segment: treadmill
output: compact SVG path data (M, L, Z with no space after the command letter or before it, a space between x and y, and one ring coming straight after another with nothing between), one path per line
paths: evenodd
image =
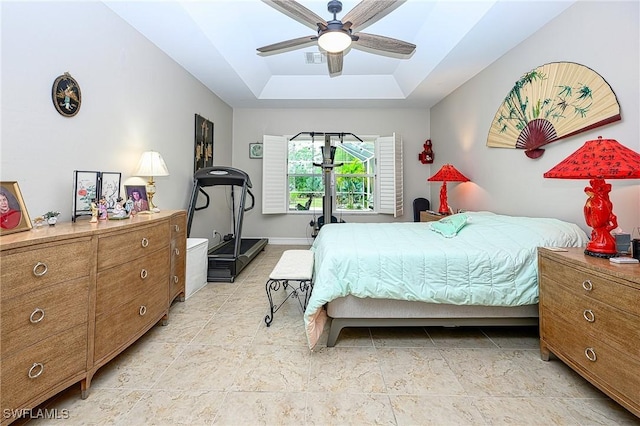
M219 185L231 186L232 210L234 233L224 237L220 243L208 250L208 259L207 282L233 282L235 278L265 247L269 243L267 238L241 238L242 225L244 212L253 209L256 200L250 189L252 185L248 174L238 169L222 166L214 166L198 170L195 174L188 214L187 229L187 236L189 236L193 219L195 212L209 207L209 195L201 188ZM206 197L206 204L201 207L195 207L200 193ZM241 194L237 210L235 199L235 187L241 188ZM247 195L251 198L251 205L246 208L245 203Z

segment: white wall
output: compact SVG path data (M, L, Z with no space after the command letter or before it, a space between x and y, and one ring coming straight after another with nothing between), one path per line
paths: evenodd
M251 177L256 198L256 208L246 213L243 235L255 237L288 238L307 238L311 232L309 222L313 216L309 214L261 215L262 189L262 160L249 159L249 143L261 141L264 134L273 135L294 135L300 132L347 132L356 134L379 135L390 135L394 132L402 136L404 157L404 216L394 220L405 221L413 221L411 202L414 198L427 196L428 187L426 180L430 175L431 166L421 164L418 159L418 154L422 151L425 140L430 138L429 109L234 109L234 137L233 166L246 171ZM393 215L342 215L343 220L350 222L366 221L381 222L394 221Z
M461 184L449 184L449 200L452 207L473 210L487 210L518 215L557 217L574 222L588 231L582 211L587 197L582 190L589 182L577 180L543 179L543 174L580 147L587 141L599 137L615 139L636 152L640 151L639 125L640 63L640 5L637 1L619 2L589 2L577 3L543 28L458 89L431 109L431 132L437 153L434 171L445 162L451 162L474 182ZM608 82L617 96L621 109L622 120L548 145L544 155L536 160L528 159L522 150L487 148L486 143L490 125L498 108L513 85L525 72L547 63L559 61L577 62L594 70ZM640 182L636 180L610 180L613 187L610 197L621 228L627 232L640 225ZM438 201L438 185L431 186L431 199Z
M124 183L144 182L131 176L143 151L155 150L163 154L171 176L156 178L157 194L154 200L162 209L181 209L187 207L192 185L194 138L194 115L198 113L214 122L214 163L227 165L231 161L232 109L167 56L100 2L2 2L0 6L2 15L1 134L0 180L18 182L31 218L50 210L62 211L60 221L70 221L73 191L73 170L121 171ZM82 92L82 105L76 117L68 118L59 115L51 101L51 90L54 79L66 71L77 80ZM207 236L214 220L211 212L196 223L191 236Z

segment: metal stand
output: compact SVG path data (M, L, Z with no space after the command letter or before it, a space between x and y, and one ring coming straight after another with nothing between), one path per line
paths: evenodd
M298 280L276 279L269 279L266 284L266 290L269 302L270 310L270 314L265 315L265 321L267 328L271 325L274 315L288 299L296 298L303 312L306 308L313 288L312 280ZM272 292L276 292L280 290L282 287L286 293L288 293L284 300L278 305L276 306L273 300ZM290 281L296 282L297 286L290 283Z

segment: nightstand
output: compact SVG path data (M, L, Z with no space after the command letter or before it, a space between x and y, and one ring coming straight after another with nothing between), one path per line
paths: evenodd
M539 276L540 347L542 360L548 360L551 352L587 380L637 416L640 416L640 351L638 344L640 340L640 266L636 264L616 265L604 259L584 255L584 248L568 248L566 252L556 252L543 248L538 248Z
M420 211L420 222L426 222L437 221L449 215L442 214L439 214L435 212L424 211Z

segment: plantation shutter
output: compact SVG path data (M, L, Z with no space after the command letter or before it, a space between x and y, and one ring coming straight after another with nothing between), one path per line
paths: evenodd
M288 142L286 137L280 136L263 135L263 163L262 186L262 214L281 214L286 213L288 208L287 195L287 166Z
M402 146L402 138L394 133L392 136L379 137L376 141L377 174L378 192L378 207L377 212L384 214L392 214L396 217L403 215L403 169Z

